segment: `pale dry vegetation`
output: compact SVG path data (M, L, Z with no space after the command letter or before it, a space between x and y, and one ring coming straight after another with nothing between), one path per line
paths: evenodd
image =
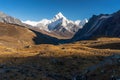
M73 43L67 44L53 45L47 44L35 45L31 45L27 47L19 48L12 48L0 45L0 65L2 65L6 67L9 71L4 73L0 73L1 74L2 74L1 80L3 79L4 80L8 79L11 80L71 80L74 75L80 73L82 73L82 71L90 66L97 64L104 59L104 58L113 54L120 54L120 45L117 44L120 44L120 39L118 38L98 38L97 40L81 41ZM106 47L105 46L109 44L113 44ZM11 70L11 66L15 68ZM94 80L100 80L96 78L95 78ZM2 69L0 66L0 70ZM102 75L99 76L103 77ZM117 46L117 47L114 46L118 45ZM105 77L107 75L106 73ZM89 79L92 80L94 79ZM104 79L99 79L102 80ZM9 69L10 67L10 71Z

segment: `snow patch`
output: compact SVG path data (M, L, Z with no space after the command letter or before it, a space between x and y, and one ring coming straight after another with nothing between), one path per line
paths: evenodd
M35 26L40 22L38 21L34 21L29 20L25 21L22 21L22 22L30 25Z

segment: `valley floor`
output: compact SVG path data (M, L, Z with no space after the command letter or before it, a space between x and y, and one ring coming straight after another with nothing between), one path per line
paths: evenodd
M1 45L0 48L0 80L115 80L120 79L120 38L99 38L95 40L91 40L81 41L77 42L68 44L52 45L47 44L35 45L26 46L23 48L12 48Z

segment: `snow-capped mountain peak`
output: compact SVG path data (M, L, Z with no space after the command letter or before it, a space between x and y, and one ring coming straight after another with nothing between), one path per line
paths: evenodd
M64 17L63 15L60 11L57 15L56 14L54 18L59 19L63 18L66 19L65 15Z
M51 22L48 26L49 29L52 30L56 27L61 25L61 26L65 27L69 22L69 21L60 11L57 15L56 14L52 20L51 18Z
M60 31L58 32L62 31L60 32L67 31L72 33L77 32L78 29L82 28L85 23L87 23L87 19L83 20L78 20L74 21L67 19L60 11L59 13L55 15L52 19L48 20L49 19L44 19L40 21L36 22L32 21L31 22L29 21L25 21L25 23L32 25L35 27L40 28L38 29L50 32L55 31Z
M54 22L58 20L64 20L62 19L67 20L67 19L60 11L58 14L53 17L53 19L51 19L51 22Z
M50 22L51 24L51 20L45 19L41 19L43 20L39 21L37 25L42 24L45 26L47 26Z
M76 25L80 25L81 20L76 20L75 23Z

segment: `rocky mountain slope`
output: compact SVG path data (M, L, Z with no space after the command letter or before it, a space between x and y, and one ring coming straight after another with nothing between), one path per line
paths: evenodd
M24 26L29 27L31 26L24 23L20 22L22 21L18 19L8 15L2 12L0 12L0 22L5 23L14 24Z
M117 12L112 14L101 14L97 16L98 15L93 15L92 18L90 18L89 22L81 29L77 32L73 38L74 41L79 40L89 39L93 37L101 36L116 37L120 37L120 11Z

